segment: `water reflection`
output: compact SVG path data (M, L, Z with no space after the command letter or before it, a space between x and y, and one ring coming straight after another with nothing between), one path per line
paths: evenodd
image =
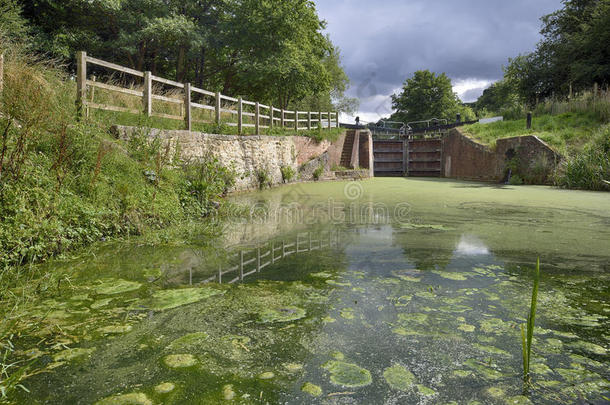
M487 255L490 253L488 247L478 238L472 235L467 235L463 234L460 239L455 250L456 254L468 256L474 256Z

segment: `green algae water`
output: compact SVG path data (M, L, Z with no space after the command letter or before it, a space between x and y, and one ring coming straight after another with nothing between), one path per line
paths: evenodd
M40 372L28 378L14 400L19 403L146 404L286 403L355 404L535 404L609 403L610 391L610 195L535 187L513 187L439 180L375 179L354 183L302 184L232 197L235 203L247 207L247 213L226 221L219 239L186 246L141 246L132 243L106 245L69 263L48 263L48 270L67 272L65 283L19 314L19 322L29 329L28 339L15 339L16 355ZM532 384L523 386L520 325L526 323L536 257L541 259L541 277L531 365Z

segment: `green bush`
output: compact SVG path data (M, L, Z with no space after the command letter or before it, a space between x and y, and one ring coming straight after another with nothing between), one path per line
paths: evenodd
M259 189L263 189L268 188L272 186L272 179L268 170L269 169L261 169L263 168L256 170L256 174L257 180L259 184Z
M324 167L322 166L318 166L313 172L313 179L317 181L318 180L320 179L324 171Z
M590 144L586 146L584 152L574 156L564 161L557 177L557 185L567 188L594 190L610 190L610 164L610 124L601 129Z
M292 167L288 166L282 166L280 170L281 170L282 178L284 183L288 183L289 182L294 178L296 173L294 169Z

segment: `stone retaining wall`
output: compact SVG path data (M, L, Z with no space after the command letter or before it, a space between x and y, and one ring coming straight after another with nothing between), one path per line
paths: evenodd
M156 138L161 140L163 147L169 143L171 156L178 152L183 161L197 161L210 157L218 159L223 165L233 168L238 174L233 191L242 191L255 189L259 187L257 172L261 170L266 171L273 185L283 183L281 168L285 166L291 167L298 174L300 180L312 180L313 166L324 166L326 176L330 171L331 167L339 164L342 149L346 134L341 135L336 142L324 141L317 143L313 138L298 136L241 136L208 134L182 130L166 130L120 126L113 126L111 130L116 137L123 140L128 140L134 136L144 136L151 139Z

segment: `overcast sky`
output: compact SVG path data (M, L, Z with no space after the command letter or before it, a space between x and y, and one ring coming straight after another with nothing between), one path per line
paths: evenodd
M327 32L334 43L340 47L346 72L352 82L347 96L360 98L360 118L367 121L374 121L391 113L390 95L399 91L406 78L411 76L416 70L427 69L438 73L445 72L452 80L455 90L464 102L475 101L485 88L502 77L502 66L506 65L508 57L532 51L540 38L540 17L561 8L561 0L319 0L315 0L320 17L328 22ZM343 117L342 121L350 121L350 117Z

